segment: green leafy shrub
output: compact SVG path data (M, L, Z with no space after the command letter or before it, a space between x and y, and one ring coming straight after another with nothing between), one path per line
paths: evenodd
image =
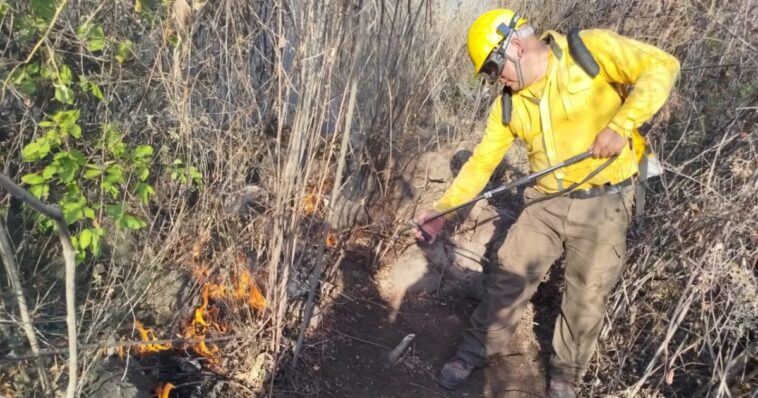
M154 151L151 145L138 145L131 150L123 141L123 134L114 123L102 126L102 135L98 138L83 134L79 121L80 110L57 111L48 119L38 123L45 133L22 148L22 159L38 171L23 175L22 181L33 195L41 199L53 198L61 208L66 222L76 233L72 240L78 252L77 260L83 261L88 253L96 257L101 254L101 242L106 233L102 217L109 217L118 228L135 230L145 228L146 222L128 210L131 197L136 197L140 205L147 205L155 190L149 183L150 168ZM45 232L53 227L52 220L39 216L39 229Z

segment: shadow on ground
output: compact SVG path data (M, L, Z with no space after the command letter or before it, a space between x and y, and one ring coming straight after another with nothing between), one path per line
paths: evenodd
M346 291L332 307L333 311L323 325L319 336L311 347L311 358L315 360L309 371L319 380L317 396L338 397L543 397L544 375L538 353L542 351L531 333L531 322L522 322L506 354L493 359L485 368L475 371L466 385L455 391L449 391L437 386L436 376L443 363L454 355L463 331L468 325L468 318L477 304L475 300L458 297L439 297L430 292L406 296L394 322L390 321L393 310L381 297L360 261L345 262L343 272ZM416 336L409 350L400 363L393 365L388 364L387 355L405 336L412 333Z
M288 396L353 397L544 397L545 375L551 349L551 338L556 312L560 302L559 287L552 271L549 282L540 287L503 355L492 359L486 367L475 371L466 385L453 392L437 386L436 377L442 365L453 356L478 300L466 298L464 294L449 294L439 287L429 290L427 274L417 279L428 286L411 286L402 297L402 301L397 309L381 290L382 268L373 256L373 247L353 247L340 271L340 292L331 304L319 329L312 334L304 349L303 361ZM416 336L406 354L398 364L388 364L387 354L410 333ZM520 191L504 200L500 198L498 205L517 210L522 206ZM508 230L512 221L502 219L498 228ZM518 211L507 210L514 218ZM392 267L403 267L402 263Z

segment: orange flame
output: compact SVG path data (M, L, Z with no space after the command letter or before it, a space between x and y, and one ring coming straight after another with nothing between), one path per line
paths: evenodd
M315 193L308 193L303 199L302 205L302 209L303 213L307 216L311 216L317 212L320 206L321 201L319 195Z
M135 346L135 350L140 354L154 353L171 349L171 344L165 344L151 343L149 344L142 344ZM151 328L145 328L141 322L135 319L134 326L137 329L141 336L142 340L147 342L152 341L157 341L155 334Z
M158 398L169 398L169 392L175 388L174 384L169 383L165 383L167 384L156 386L155 393L157 397Z
M332 249L336 247L338 242L337 237L333 232L329 231L326 237L325 244L327 248Z
M266 306L266 301L260 290L252 277L248 271L243 271L237 279L234 295L235 298L241 300L245 300L250 307L256 310L263 310Z
M211 365L217 365L219 358L215 357L219 351L219 347L206 341L209 337L209 333L214 331L223 333L227 331L227 328L220 319L220 307L213 304L210 300L233 300L244 304L255 310L263 310L266 306L266 301L258 286L249 272L245 271L238 273L230 282L220 283L212 277L213 269L207 262L202 259L207 239L199 239L190 251L193 265L192 274L202 287L201 302L187 322L182 334L185 339L197 340L188 345L195 353L206 358ZM238 254L235 258L236 266L242 268L247 267L247 259L246 255Z
M213 344L209 345L204 341L207 335L208 329L212 327L221 332L225 331L225 327L217 321L218 307L213 307L209 308L209 297L213 297L214 294L221 294L226 291L222 286L210 283L203 286L202 299L202 305L195 310L194 317L185 329L183 336L188 339L199 339L200 341L194 343L190 346L197 354L205 357L211 360L214 355L220 350Z

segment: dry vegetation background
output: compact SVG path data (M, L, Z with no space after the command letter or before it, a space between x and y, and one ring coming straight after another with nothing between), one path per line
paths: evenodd
M327 278L356 235L335 226L372 215L372 244L383 247L402 220L394 218L401 164L420 153L466 134L489 100L470 74L462 37L473 16L487 6L420 0L380 0L304 2L271 1L19 1L0 1L0 77L3 81L0 109L0 150L3 173L19 183L28 173L40 172L44 163L21 160L22 148L45 134L43 122L59 111L78 109L81 138L64 138L62 148L79 151L89 164L124 164L118 198L103 188L103 178L82 184L81 192L95 213L68 226L76 237L86 229L103 228L103 251L77 264L78 394L106 394L112 379L125 380L146 391L172 383L182 396L280 395L286 393L286 376L299 339L303 311L310 312L320 290L317 280ZM655 44L677 55L683 70L670 103L647 127L647 136L667 169L663 177L650 185L646 216L630 235L628 270L608 306L608 320L591 373L590 396L748 396L755 393L758 317L758 191L757 121L758 73L757 11L755 1L632 1L601 0L561 2L535 1L507 4L528 16L538 30L605 27ZM53 233L39 230L35 216L3 193L1 201L21 277L17 284L3 273L0 307L0 395L42 396L45 389L63 391L69 380L61 252ZM128 152L150 145L148 182L154 192L145 200L134 184L143 172L132 158L107 155L106 142L115 125ZM52 181L46 201L61 202L69 191L60 175ZM25 334L17 290L26 296L35 338ZM53 72L17 75L31 63ZM105 209L117 200L124 213L113 217ZM147 378L137 377L134 367L152 368ZM30 340L37 340L39 361L31 357ZM102 26L102 46L91 42L101 37L93 25ZM61 64L73 71L67 83ZM125 222L125 213L144 223ZM88 168L77 169L77 181Z

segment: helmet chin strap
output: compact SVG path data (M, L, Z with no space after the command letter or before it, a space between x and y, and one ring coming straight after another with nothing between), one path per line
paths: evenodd
M504 56L506 60L511 62L514 64L516 72L518 85L519 85L519 89L523 88L525 86L525 82L523 74L523 71L520 60L505 54Z
M525 86L525 82L521 65L520 59L515 61L514 61L517 77L519 86L519 90Z

